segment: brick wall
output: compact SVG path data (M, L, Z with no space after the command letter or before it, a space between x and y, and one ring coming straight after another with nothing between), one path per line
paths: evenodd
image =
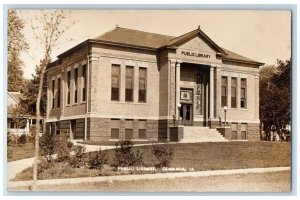
M249 141L259 141L260 139L260 135L259 124L257 123L249 123L248 125L247 136Z
M110 119L106 118L90 118L89 121L89 127L88 125L89 133L89 140L96 141L108 141L110 138Z

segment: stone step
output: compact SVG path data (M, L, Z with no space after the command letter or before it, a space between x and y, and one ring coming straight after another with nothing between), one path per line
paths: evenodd
M186 143L205 142L224 142L229 141L223 137L216 129L211 129L208 127L187 126L186 126L184 128L183 138L180 142Z

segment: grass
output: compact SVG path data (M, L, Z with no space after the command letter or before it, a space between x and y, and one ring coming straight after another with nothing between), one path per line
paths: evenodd
M210 143L174 144L175 148L175 152L174 159L171 165L173 167L192 168L196 171L209 170L234 169L244 168L269 167L290 166L291 162L291 156L290 154L291 150L290 143L286 142L229 142L227 143ZM82 169L77 169L56 166L40 179L49 178L69 178L71 173L72 177L92 176L96 176L100 174L92 170L83 169L86 171L81 172ZM152 153L152 145L147 146L140 146L132 148L135 150L141 150L144 156L144 166L155 166L157 161ZM32 180L32 168L29 168L17 175L16 180ZM112 149L107 151L109 159L108 162L110 165L114 165L114 150ZM107 173L104 175L113 175L117 172Z
M94 145L110 146L115 146L115 144L119 141L78 141L77 143L81 144ZM163 142L157 141L134 141L134 144L150 144L161 143Z
M283 171L283 172L239 174L219 176L179 178L167 179L146 180L128 181L97 182L91 183L56 185L38 186L37 190L42 191L87 191L110 192L183 192L254 192L290 192L291 185L290 178L290 171ZM23 187L18 188L14 188L15 191L26 190L30 188Z
M33 143L26 143L24 144L16 144L8 145L7 148L7 160L8 162L13 161L19 160L21 159L30 158L34 156L34 147Z

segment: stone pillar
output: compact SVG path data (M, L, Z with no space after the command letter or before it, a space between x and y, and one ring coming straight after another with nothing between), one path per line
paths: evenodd
M170 117L176 116L175 110L177 109L177 106L175 105L176 101L176 76L175 67L176 61L172 59L171 61L170 59L170 79L169 81L170 93L169 106L170 104L169 113Z
M241 95L241 81L240 77L237 77L237 109L240 109Z
M89 74L88 75L89 79L88 92L88 112L97 112L97 101L96 103L97 95L98 80L99 62L99 56L95 55L90 55L89 60L88 66L89 70L88 69Z
M215 113L216 115L214 116L218 118L220 115L220 111L222 110L221 105L221 68L218 64L216 67L215 74L215 86L216 84L215 90L216 88L215 95Z
M257 121L259 121L259 74L256 74L255 77L255 114L254 119Z
M175 66L176 66L176 96L175 111L176 119L180 118L179 117L178 106L180 102L180 64L178 61Z
M210 103L209 110L209 119L213 119L214 117L214 68L212 65L210 68L210 82L209 86L210 92L209 105Z

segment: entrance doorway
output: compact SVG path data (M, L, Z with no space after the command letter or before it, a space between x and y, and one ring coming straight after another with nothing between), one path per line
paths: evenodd
M192 104L181 104L180 113L180 117L182 120L182 125L186 125L188 126L192 125L192 114L193 108Z

